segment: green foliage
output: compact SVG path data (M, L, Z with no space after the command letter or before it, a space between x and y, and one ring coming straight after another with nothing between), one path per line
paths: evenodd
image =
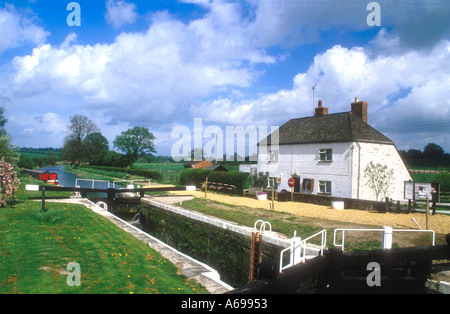
M102 151L92 156L89 162L90 164L95 166L114 167L127 167L128 163L128 159L125 155L118 153L114 151Z
M268 184L269 173L268 172L262 173L264 172L256 172L250 175L250 185L254 187L261 187L266 188Z
M158 181L162 180L162 176L160 172L158 171L146 169L138 169L132 168L134 169L127 169L127 173L130 174L140 176L151 179L160 180Z
M34 168L34 164L32 158L31 158L27 155L20 155L18 166L21 168L29 169L33 169Z
M210 171L209 170L199 169L189 168L181 171L180 178L180 184L183 185L194 185L196 186L204 182L205 182L207 176Z
M248 173L240 172L230 172L212 171L208 170L200 169L189 168L182 171L180 177L180 185L198 185L205 182L207 176L209 182L214 182L219 183L230 184L236 186L238 194L241 194L245 188L248 188L250 179Z
M114 147L125 153L128 158L128 166L132 165L132 164L138 160L140 156L145 155L149 157L153 156L152 153L157 153L153 141L156 139L152 133L147 128L143 127L134 127L133 129L129 129L121 133L114 141Z
M66 212L61 209L51 209L44 212L40 209L35 209L32 214L34 218L41 222L54 224L63 222L66 218Z
M440 183L440 187L441 191L444 191L449 192L450 190L450 168L447 168L441 167L439 172L434 175L434 179L433 181Z
M76 114L71 116L70 117L70 123L61 154L64 159L78 164L89 160L94 153L93 143L101 143L103 140L98 128L88 117Z
M211 171L208 175L208 181L212 182L230 184L236 186L238 195L243 193L243 189L248 188L250 179L249 177L249 173L239 172L227 172L215 171Z
M409 149L407 152L403 150L399 151L402 158L409 167L431 167L435 168L439 166L443 166L446 167L450 166L450 153L445 153L442 147L434 143L428 143L424 148L423 152L417 149Z
M124 178L127 174L134 175L156 180L163 180L160 172L153 170L146 169L126 168L116 167L94 166L82 166L81 168L88 169L87 171L103 175L107 175L119 178Z

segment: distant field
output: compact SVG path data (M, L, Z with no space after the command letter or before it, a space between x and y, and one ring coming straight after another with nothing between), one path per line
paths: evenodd
M133 164L132 168L146 169L162 171L174 171L181 172L184 168L184 163L136 163L134 164Z
M184 163L136 163L131 167L134 168L149 169L153 170L164 171L170 171L181 172L184 168ZM230 171L239 171L239 166L231 165L227 165L226 163L225 167Z
M19 150L19 154L27 156L31 158L36 157L43 158L47 156L48 152L46 151L37 150L33 151L25 151ZM56 154L56 155L59 159L60 153L60 152L50 152Z

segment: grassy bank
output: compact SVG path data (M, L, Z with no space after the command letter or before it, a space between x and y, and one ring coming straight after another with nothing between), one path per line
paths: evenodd
M14 207L0 208L0 293L39 293L109 294L152 293L206 293L205 288L183 276L179 275L176 267L150 247L83 206L74 204L46 203L47 213L41 212L41 203L26 199L35 195L24 193L21 186L19 201ZM66 281L73 270L67 266L72 262L80 264L80 286L69 286ZM32 179L21 179L28 182Z
M271 223L273 231L283 234L290 239L296 231L297 236L305 238L323 229L327 229L327 247L333 247L333 233L335 228L365 228L378 229L385 225L403 229L415 229L412 224L411 217L423 224L425 215L420 213L412 214L383 214L354 210L337 211L323 206L288 202L284 203L275 203L276 210L270 210L264 209L268 204L263 201L257 201L253 199L227 196L216 193L208 193L208 199L204 199L200 193L188 192L197 197L189 201L183 201L182 207L250 227L254 226L255 221L261 219ZM377 232L362 232L346 235L346 250L360 250L379 249L381 245L381 234ZM403 233L394 238L393 247L424 246L431 244L431 234ZM435 215L430 218L432 227L442 226L438 230L449 230L445 226L449 218L445 215ZM437 231L436 238L436 244L445 244L445 233ZM318 244L320 239L316 239L313 243ZM254 204L261 204L261 207L255 207Z

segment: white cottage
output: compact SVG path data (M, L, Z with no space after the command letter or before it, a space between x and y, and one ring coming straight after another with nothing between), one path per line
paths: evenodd
M376 200L375 192L369 188L367 178L364 173L365 168L371 161L375 164L385 165L394 172L390 187L385 196L397 200L404 200L404 182L412 179L393 142L374 128L367 124L367 102L363 102L356 99L351 105L351 112L328 114L328 108L322 106L321 100L315 111L315 116L290 120L278 129L279 139L278 145L271 146L272 134L258 144L258 161L256 169L259 172L268 172L270 177L268 185L276 187L277 191L285 190L290 191L287 180L292 177L296 182L294 192L320 194L357 199Z

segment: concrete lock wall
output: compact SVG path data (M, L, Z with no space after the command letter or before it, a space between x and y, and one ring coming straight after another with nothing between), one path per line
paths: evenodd
M186 210L180 207L158 203L150 200L142 199L141 206L141 223L143 231L148 233L178 250L210 266L219 272L221 280L235 287L245 285L249 280L251 240L251 235L253 228L242 227L229 222ZM263 235L263 259L278 263L281 250L288 246L288 242L275 236Z

